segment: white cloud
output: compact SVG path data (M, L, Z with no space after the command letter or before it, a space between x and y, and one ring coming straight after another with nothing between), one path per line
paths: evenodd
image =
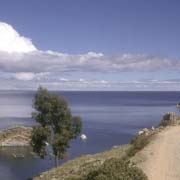
M20 36L18 32L10 25L6 23L0 22L0 51L4 51L9 53L16 52L25 53L30 52L38 49L32 44L31 40L22 36Z
M39 50L35 47L30 39L22 36L10 25L5 23L0 23L0 78L2 86L4 88L6 83L10 89L13 87L18 89L25 88L36 88L41 84L49 87L52 89L59 89L61 88L69 90L76 90L81 89L85 90L96 89L103 89L125 90L130 89L137 90L142 88L147 89L152 89L156 87L160 89L167 89L171 83L171 88L180 89L180 82L167 80L165 81L153 80L124 82L100 80L90 80L91 76L88 76L89 80L85 80L86 76L82 78L77 77L78 80L73 80L63 77L64 72L71 74L73 78L73 73L87 72L96 73L96 72L109 73L114 72L117 76L123 71L129 72L134 71L143 72L147 71L151 72L163 70L180 71L180 60L174 59L150 56L142 54L122 54L114 56L108 56L101 53L91 52L83 54L68 54L47 50L49 51L43 51Z
M37 89L39 85L46 87L50 90L102 90L102 91L106 90L137 91L145 91L149 90L154 91L158 90L165 91L172 91L174 90L179 91L180 89L180 79L167 79L161 80L153 79L131 80L127 81L117 80L92 79L86 78L87 79L81 78L74 78L73 76L69 76L69 78L65 78L60 75L51 75L48 73L14 73L4 76L0 76L0 79L1 85L0 89Z
M82 78L79 79L80 82L84 82L84 79Z
M20 72L22 73L17 73L15 74L15 78L19 80L28 81L33 80L35 78L35 74L34 73L24 72Z
M33 44L30 39L19 35L19 34L11 25L4 23L0 22L0 71L9 72L14 72L18 73L25 72L39 73L50 72L63 72L67 71L72 72L72 71L87 72L111 72L134 71L155 71L165 69L176 70L180 69L180 60L171 60L173 59L155 57L141 54L123 54L115 56L107 56L101 53L89 52L85 54L75 54L77 55L70 54L66 54L58 52L50 51L42 51L38 50Z
M60 81L67 82L68 82L68 79L64 78L60 78Z
M67 72L67 71L71 72L75 71L82 72L112 72L135 71L141 72L148 71L171 70L180 70L180 61L171 59L164 58L152 57L144 55L124 55L126 54L115 56L108 56L96 54L92 54L86 53L88 54L71 55L59 53L55 52L56 53L50 52L52 53L41 51L34 51L27 53L11 53L11 54L4 52L0 52L0 70L6 72L32 72L36 73L45 72Z

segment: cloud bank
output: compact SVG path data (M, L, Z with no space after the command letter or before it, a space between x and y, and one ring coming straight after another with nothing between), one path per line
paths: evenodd
M45 72L66 72L70 71L70 72L74 71L89 72L113 72L136 71L149 71L168 70L166 69L173 70L180 70L180 61L176 60L168 59L164 58L152 57L144 55L136 55L126 54L114 56L107 56L100 53L89 52L88 54L72 55L66 54L50 51L45 52L38 50L32 52L26 53L16 53L18 52L10 53L0 51L0 67L1 71L8 72L30 72L34 73Z
M28 81L32 87L38 84L45 84L53 87L66 86L66 88L75 87L79 88L79 89L87 87L98 88L98 86L111 88L122 87L133 83L110 82L103 80L83 80L81 77L81 80L69 80L65 78L61 77L63 73L69 73L73 74L74 72L78 73L80 72L84 73L88 72L93 73L116 73L117 77L121 72L153 72L162 70L179 71L180 69L180 61L178 60L158 57L141 54L123 54L111 56L105 55L101 53L91 52L84 54L68 54L52 51L42 51L37 49L30 39L22 36L9 24L0 22L0 62L1 82L3 80L12 84L11 80L15 81L18 84L23 84ZM144 85L148 83L152 85L152 82L145 82L145 83L138 82L137 84Z

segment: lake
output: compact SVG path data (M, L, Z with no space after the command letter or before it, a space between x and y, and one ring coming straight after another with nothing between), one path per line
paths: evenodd
M180 100L180 92L104 92L54 92L64 96L67 98L71 107L73 114L82 116L83 122L83 133L87 135L88 139L86 142L81 142L79 138L71 143L71 147L69 150L69 160L83 154L90 154L100 152L109 149L113 146L128 143L135 134L142 128L149 128L153 126L157 126L165 113L173 111L174 112L179 113L179 111L176 107L176 103ZM49 157L44 160L41 160L32 156L29 148L6 148L0 148L0 177L4 180L23 180L37 175L41 172L46 170L54 166L54 160ZM32 105L35 93L34 91L0 91L0 129L6 128L19 125L30 126L36 124L32 118L31 120ZM16 159L11 155L14 153L19 153L24 154L25 158L23 159Z

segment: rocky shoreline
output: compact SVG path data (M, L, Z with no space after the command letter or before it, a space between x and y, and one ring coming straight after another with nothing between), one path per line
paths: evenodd
M30 141L31 137L32 127L16 126L18 127L14 127L6 129L0 131L0 145L1 147L12 146L28 146L30 145Z

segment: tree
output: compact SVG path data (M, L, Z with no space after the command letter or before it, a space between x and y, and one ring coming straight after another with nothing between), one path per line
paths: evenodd
M33 120L34 118L39 125L34 126L32 132L31 143L34 152L38 154L41 158L45 158L48 152L49 148L47 148L47 144L49 144L56 161L56 166L58 166L58 159L64 159L67 155L67 150L70 146L70 141L76 138L81 133L82 127L82 122L81 117L77 116L72 116L70 106L69 108L68 103L64 97L49 93L47 89L40 87L39 88L35 96L35 100L33 106L35 110L32 114Z

